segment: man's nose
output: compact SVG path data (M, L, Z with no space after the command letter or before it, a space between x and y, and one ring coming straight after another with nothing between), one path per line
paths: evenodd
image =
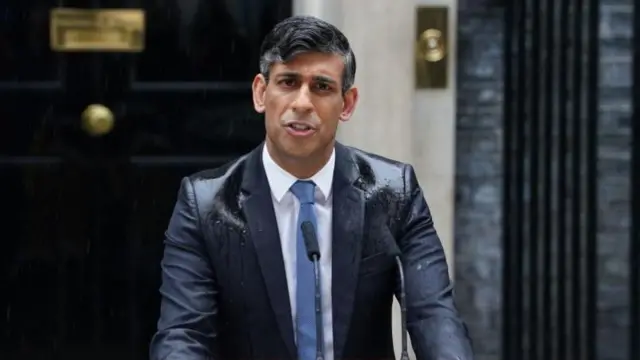
M306 112L312 110L313 106L311 99L311 94L309 90L309 87L305 85L306 86L301 86L294 101L292 105L292 109L297 112Z

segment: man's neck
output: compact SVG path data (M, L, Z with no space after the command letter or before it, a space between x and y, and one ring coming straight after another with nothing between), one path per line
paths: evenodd
M319 172L328 162L332 153L334 144L332 144L320 154L315 155L315 156L302 159L290 157L285 155L282 155L270 145L268 140L265 145L270 157L271 157L276 164L289 173L299 179L309 179Z

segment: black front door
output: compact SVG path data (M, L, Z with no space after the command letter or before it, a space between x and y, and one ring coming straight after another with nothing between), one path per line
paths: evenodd
M0 292L0 359L144 359L158 318L160 269L164 232L176 198L180 178L201 169L214 167L254 148L264 137L264 126L260 116L254 113L250 96L250 82L258 67L258 52L261 39L278 20L291 14L290 0L88 0L62 1L44 0L7 0L0 3L0 201L4 211L1 217ZM50 49L50 10L55 7L144 9L146 16L145 49L140 53L106 52L55 52ZM111 130L96 136L100 127L83 126L82 114L113 121Z

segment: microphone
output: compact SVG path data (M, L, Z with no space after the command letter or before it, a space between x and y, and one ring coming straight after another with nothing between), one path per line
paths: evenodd
M315 299L316 331L317 347L316 360L324 360L324 353L323 349L324 343L323 325L322 318L321 290L320 281L319 264L320 254L319 245L314 225L309 221L304 221L301 225L301 229L309 260L313 262L314 267L315 287Z
M394 238L390 235L385 237L387 245L387 250L389 255L394 257L395 259L397 270L399 277L400 289L399 302L401 310L401 353L400 360L409 360L407 341L407 332L406 309L406 302L405 283L403 267L401 259L401 252Z
M314 226L310 221L304 221L301 225L302 232L308 257L310 261L318 261L320 257L319 243L318 242Z

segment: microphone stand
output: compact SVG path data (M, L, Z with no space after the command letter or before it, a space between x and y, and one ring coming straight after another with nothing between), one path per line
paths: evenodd
M319 246L316 233L315 228L311 222L306 221L301 224L301 229L309 260L313 262L315 289L315 305L316 339L317 347L316 356L316 360L324 360L324 342L323 323L320 278L320 268L319 264L320 254Z
M397 267L400 280L400 293L399 300L401 311L401 327L402 331L401 338L401 345L402 349L401 353L400 360L409 360L407 340L406 317L406 301L405 284L404 273L402 263L399 256L396 256L395 259Z
M319 258L317 255L313 255L314 270L315 284L315 304L316 326L316 333L317 345L316 360L324 360L323 349L324 344L323 323L322 309L321 294L320 275L319 266Z

